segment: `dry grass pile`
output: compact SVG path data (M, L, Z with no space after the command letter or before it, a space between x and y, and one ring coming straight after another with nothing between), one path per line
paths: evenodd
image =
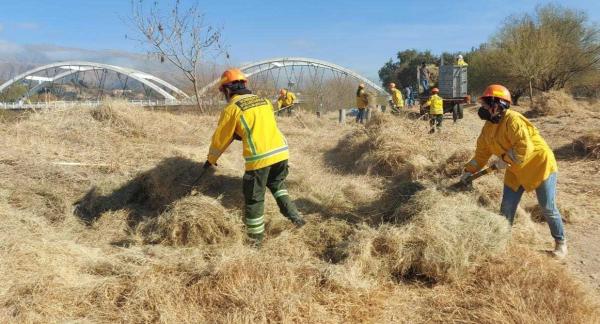
M600 135L596 134L588 134L578 138L573 141L573 148L582 156L593 159L600 159Z
M372 254L382 259L391 274L399 278L415 276L426 278L435 282L461 281L470 270L484 260L503 251L510 237L508 224L504 218L478 206L474 199L462 194L447 196L436 190L428 189L417 194L405 205L399 209L397 219L403 220L406 225L402 227L384 227L372 240Z
M550 90L550 91L541 93L539 96L535 97L533 104L531 107L531 111L534 115L541 116L554 116L567 114L575 112L584 111L590 109L588 104L584 102L578 102L569 94L562 90Z
M439 172L447 177L457 177L461 175L464 169L464 167L470 160L473 157L474 151L466 148L461 148L463 149L458 149L447 158L444 163L439 166Z
M204 196L190 196L179 200L162 213L158 217L150 218L141 221L135 230L145 244L162 244L176 246L181 246L213 244L221 244L229 242L241 242L245 234L242 227L241 217L236 217L227 212L218 201Z
M489 260L474 272L469 281L461 283L453 289L434 297L431 304L436 311L432 312L432 320L443 322L509 323L597 323L600 319L597 301L592 299L577 282L570 277L565 268L541 255L526 248L516 247L507 254Z
M34 114L0 129L5 157L0 162L0 322L219 322L423 322L432 321L493 322L496 315L500 322L593 321L598 313L594 305L561 267L547 258L504 249L510 236L505 220L489 211L478 195L497 185L495 176L475 192L459 194L441 190L437 176L454 177L470 152L457 150L473 135L449 127L443 136L429 136L423 122L377 115L368 128L359 127L344 141L354 153L340 150L340 138L354 126L340 126L331 131L336 121L303 116L279 120L291 146L289 190L309 222L298 230L278 213L273 197L267 198L265 212L267 239L258 251L244 243L240 180L243 161L236 146L223 156L216 172L191 195L191 182L198 176L204 156L212 127L202 130L201 125L214 125L216 118L122 109L114 102L94 110L53 111ZM116 167L60 166L47 162L56 160L113 163ZM70 212L70 205L78 200L91 217L87 224ZM392 185L389 179L376 174L404 174L403 182Z
M407 179L419 179L432 168L435 160L439 158L439 154L430 138L425 135L419 140L415 140L415 136L425 133L420 128L417 122L384 114L377 114L368 122L367 129L369 149L358 161L358 165L369 173L389 175L397 175Z

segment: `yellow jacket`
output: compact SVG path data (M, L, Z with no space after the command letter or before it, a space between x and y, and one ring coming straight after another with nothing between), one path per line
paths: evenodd
M363 89L359 89L357 92L357 96L356 101L357 108L362 109L367 108L369 103L368 96L367 92Z
M515 192L521 185L527 192L535 189L554 172L558 170L556 161L553 152L538 132L537 128L518 112L509 109L498 124L486 121L478 138L475 156L465 167L465 171L475 173L486 165L492 154L503 158L509 165L506 172L504 183Z
M395 105L399 107L403 107L404 105L404 100L401 91L396 88L393 88L391 91L392 99Z
M429 106L429 113L435 115L443 114L443 99L439 96L437 94L433 94L428 100L425 104L426 107Z
M462 67L463 66L468 66L468 64L463 60L465 59L459 59L458 58L457 65Z
M291 105L295 102L296 98L296 97L293 92L287 91L286 92L284 96L279 96L278 100L277 101L277 105L278 109L282 108L283 107L287 107Z
M215 165L219 157L228 147L236 136L243 141L243 155L245 159L245 170L250 171L266 167L289 158L288 146L285 138L277 127L272 105L268 100L252 94L234 96L221 113L217 128L213 134L208 156L208 160L211 164Z

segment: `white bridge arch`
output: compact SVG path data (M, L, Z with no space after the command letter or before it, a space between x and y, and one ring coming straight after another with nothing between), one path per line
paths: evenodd
M274 58L248 64L241 66L240 69L243 72L249 77L255 74L275 69L290 67L311 67L331 70L351 77L378 91L382 95L387 95L386 91L378 85L365 77L351 70L330 62L316 59L299 57L282 57L280 58ZM220 79L216 79L198 91L200 95L204 94L210 89L216 86Z
M184 98L188 98L188 95L173 85L155 76L133 69L112 65L92 62L80 61L67 61L49 64L32 69L14 77L0 85L0 92L4 91L8 87L23 80L29 80L38 81L39 83L30 89L26 95L26 99L45 84L64 78L75 73L96 70L105 70L112 71L133 79L139 82L160 94L164 99L171 100L178 100L175 96L165 90L165 88L171 91L171 92ZM39 76L35 75L41 72L50 70L52 69L61 69L65 71L49 77Z

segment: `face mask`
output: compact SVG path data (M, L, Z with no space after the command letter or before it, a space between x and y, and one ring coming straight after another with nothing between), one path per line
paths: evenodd
M480 107L478 110L478 115L480 119L485 120L490 120L491 116L491 114L488 110L483 107Z
M480 119L489 121L495 124L498 124L500 121L502 117L502 114L499 114L495 116L492 116L490 112L486 109L484 107L480 107L478 110L478 115L480 118Z

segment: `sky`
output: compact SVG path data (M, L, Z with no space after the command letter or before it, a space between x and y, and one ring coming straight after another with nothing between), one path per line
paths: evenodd
M273 57L292 56L308 57L329 61L351 69L377 82L377 70L389 59L395 59L397 52L405 49L430 50L435 53L465 51L486 41L509 15L532 12L536 6L550 1L533 0L397 1L344 1L332 0L272 1L230 0L200 1L200 7L205 14L207 23L222 28L224 44L229 48L230 64L236 65ZM0 0L0 52L10 50L11 46L43 44L91 50L111 50L144 53L144 48L140 44L124 37L135 33L126 22L130 11L130 0L37 0ZM600 0L569 0L555 3L586 11L592 23L600 23ZM166 7L173 0L157 0Z

